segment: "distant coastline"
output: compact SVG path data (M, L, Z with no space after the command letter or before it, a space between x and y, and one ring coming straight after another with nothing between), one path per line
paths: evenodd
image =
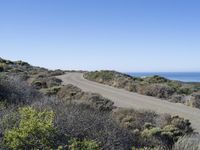
M171 80L175 80L185 82L200 82L200 72L127 72L129 73L125 73L132 76L141 77L147 77L157 75L164 77Z

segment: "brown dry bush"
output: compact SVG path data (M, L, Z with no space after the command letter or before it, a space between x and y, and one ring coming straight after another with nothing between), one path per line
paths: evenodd
M197 108L200 108L200 94L194 94L190 97L192 98L189 100L190 105Z
M48 77L41 75L40 76L35 78L34 81L32 81L31 85L37 89L48 88L50 88L56 86L60 86L62 82L63 81L55 77Z
M164 84L151 84L153 85L149 85L145 87L143 95L144 94L150 96L152 96L160 98L167 99L171 97L175 92L175 90L169 86Z
M54 97L49 99L43 100L34 104L34 107L36 107L42 110L45 109L50 109L54 111L56 115L55 126L59 131L61 133L70 137L76 138L82 140L86 138L87 139L95 140L95 141L99 142L103 149L108 150L126 150L131 149L132 146L135 145L137 146L138 144L137 136L130 132L126 129L121 128L112 118L110 113L107 111L103 112L93 108L88 105L82 104L68 104L65 102L58 100L57 101Z
M121 126L131 130L135 130L137 129L142 130L144 127L145 123L157 124L156 123L156 119L158 116L155 112L151 111L141 110L130 109L122 108L114 111L113 115L114 117Z
M200 150L200 135L198 134L190 134L192 135L187 135L180 138L175 144L173 148L173 150Z
M13 76L1 75L0 78L0 99L1 101L5 101L6 103L19 105L24 104L30 104L38 99L42 97L42 96L38 91L33 89L33 88L29 86L27 82L23 81L22 79L17 76Z
M114 103L110 100L103 97L99 94L95 93L87 92L82 91L81 89L71 84L67 84L69 85L62 86L58 92L57 91L56 96L60 99L64 100L64 101L72 103L74 102L83 103L87 104L96 109L103 111L110 111L115 108L114 105Z

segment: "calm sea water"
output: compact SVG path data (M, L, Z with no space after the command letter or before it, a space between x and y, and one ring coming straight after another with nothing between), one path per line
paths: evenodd
M138 72L136 73L132 72L127 74L130 74L128 75L139 77L147 77L155 75L163 76L163 77L173 80L177 80L185 82L200 82L200 72L147 72L149 73L145 72Z

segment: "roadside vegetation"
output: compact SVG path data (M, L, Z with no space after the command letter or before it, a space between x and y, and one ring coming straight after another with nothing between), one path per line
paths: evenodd
M116 108L113 102L96 93L84 92L79 88L71 84L63 86L60 80L55 76L65 73L60 70L52 71L42 68L32 66L27 63L21 61L17 62L13 62L1 59L0 62L4 64L0 73L0 150L33 150L37 149L42 150L144 150L188 150L188 147L199 148L199 134L195 133L192 128L190 122L178 116L171 116L168 114L158 114L152 111L146 110L140 110L120 108ZM105 75L105 80L110 80L111 75L113 79L113 74ZM135 78L134 81L143 82L141 78ZM162 79L158 82L163 82Z
M132 92L136 92L140 94L156 97L165 100L176 103L182 103L186 105L198 108L200 108L200 84L198 83L186 83L178 81L173 81L157 75L150 77L141 78L137 77L133 77L128 75L113 71L96 71L92 72L88 72L83 75L86 79L105 84L115 87L124 89Z

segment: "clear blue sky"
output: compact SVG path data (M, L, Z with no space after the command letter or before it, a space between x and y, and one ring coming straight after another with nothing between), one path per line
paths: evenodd
M49 68L97 70L95 69L112 69L120 71L167 71L200 71L200 0L0 0L0 57L13 60L22 60L27 61L32 64Z

